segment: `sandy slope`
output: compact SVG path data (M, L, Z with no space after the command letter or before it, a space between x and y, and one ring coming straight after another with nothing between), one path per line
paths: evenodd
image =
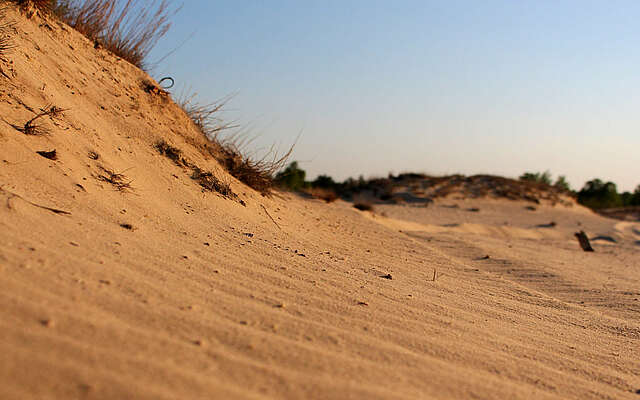
M10 12L17 23L17 48L0 66L13 79L0 78L0 395L1 399L120 398L124 399L331 398L435 398L636 399L640 388L640 265L638 224L606 220L580 208L540 207L535 211L526 210L523 203L492 200L440 200L429 207L379 206L374 217L340 201L330 205L285 194L264 198L224 174L214 161L196 150L200 139L183 114L172 104L140 89L145 74L108 54L69 29ZM191 161L229 181L246 205L201 190L187 171L159 154L152 146L160 137L179 147ZM61 121L45 120L49 135L28 136L14 129L49 103L68 109ZM581 252L571 234L579 227L593 236L610 236L617 241L594 240L595 254ZM101 166L124 174L132 181L130 190L120 191L100 179ZM34 152L56 148L59 158L53 162ZM88 156L89 150L101 155L96 161ZM535 227L555 221L554 228Z

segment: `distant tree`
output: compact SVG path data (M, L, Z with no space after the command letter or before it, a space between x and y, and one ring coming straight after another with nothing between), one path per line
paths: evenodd
M298 167L297 160L288 165L287 168L276 175L275 182L280 186L295 191L300 190L306 187L307 183L305 182L306 172Z
M536 173L526 172L518 178L521 180L526 181L528 181L542 183L546 184L551 185L552 181L551 180L551 174L548 170L543 173L537 172Z
M632 205L633 195L631 192L626 191L620 194L620 195L622 206L630 206Z
M631 195L630 204L628 205L636 206L640 206L640 185L638 185L635 190L632 196Z
M622 205L622 200L617 191L615 183L609 182L604 183L601 179L594 179L587 182L578 194L578 202L590 208L594 209L618 207Z
M569 183L566 181L566 177L563 175L559 176L558 176L554 184L554 186L565 191L570 192L571 190Z
M335 188L337 184L336 183L330 176L326 175L319 175L315 180L310 183L313 187L329 189L331 188Z

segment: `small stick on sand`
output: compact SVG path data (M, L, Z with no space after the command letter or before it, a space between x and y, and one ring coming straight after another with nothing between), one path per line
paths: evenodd
M578 240L581 247L585 252L594 252L594 250L591 246L588 238L584 231L576 232L574 236L578 239Z
M50 211L56 214L71 215L71 213L67 211L62 210L41 205L28 200L21 196L17 194L3 188L0 188L0 192L6 193L11 196L7 198L7 206L10 210L12 208L10 202L9 202L11 198L15 197L20 199L35 207L36 207Z
M434 283L437 279L437 269L434 268L433 274L433 278L432 280Z
M282 230L282 229L272 216L270 215L265 206L261 204L261 206L264 210L267 215L280 230Z

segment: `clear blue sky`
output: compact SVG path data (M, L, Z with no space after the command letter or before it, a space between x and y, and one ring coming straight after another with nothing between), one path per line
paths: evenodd
M171 32L156 46L150 60L161 57L193 33L193 37L151 72L156 78L173 75L179 87L191 88L205 102L236 92L226 117L248 123L259 136L255 148L279 142L284 150L302 131L293 156L312 178L321 173L341 180L349 176L385 176L390 172L462 173L466 174L487 173L516 177L525 171L544 171L566 175L573 188L579 189L585 181L595 177L616 182L620 190L633 190L640 182L640 2L636 1L310 1L220 1L188 0L175 18Z

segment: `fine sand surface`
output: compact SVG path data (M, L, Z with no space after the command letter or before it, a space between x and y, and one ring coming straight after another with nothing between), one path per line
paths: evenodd
M639 399L640 391L640 224L604 219L579 206L551 206L504 200L443 198L426 207L378 204L373 213L358 211L342 200L331 204L280 193L265 198L226 174L210 156L202 155L202 138L179 108L163 96L143 91L144 73L100 49L69 28L36 15L29 19L11 9L8 15L16 21L16 48L0 62L0 303L0 399ZM180 149L189 161L230 183L239 200L203 191L188 171L157 152L153 145L161 138ZM32 136L15 130L48 104L66 109L61 119L41 118L46 135ZM572 234L581 229L589 234L596 252L583 253ZM107 171L123 174L123 191L104 179ZM46 159L35 152L57 150L57 160Z

